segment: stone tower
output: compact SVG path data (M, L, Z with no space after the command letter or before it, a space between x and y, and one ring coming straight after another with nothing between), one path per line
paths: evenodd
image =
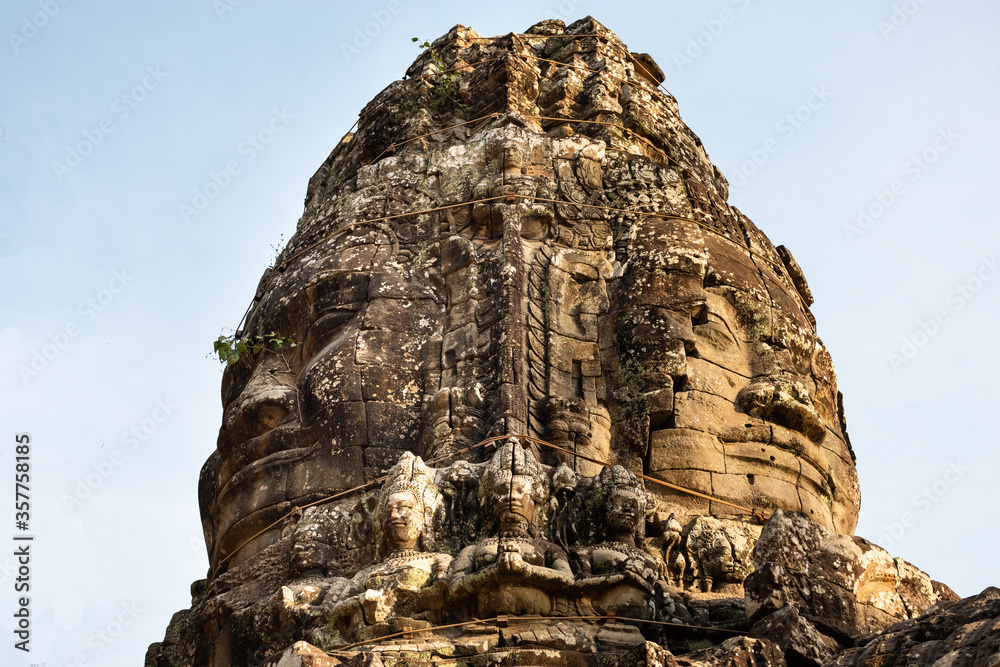
M661 636L652 622L689 623L700 618L690 600L739 599L761 522L776 509L800 512L836 533L853 534L860 505L858 482L831 359L816 333L808 284L788 249L775 245L728 200L728 185L684 122L655 62L589 17L570 25L546 20L523 33L487 38L459 25L438 40L362 111L355 131L346 135L308 183L304 215L274 270L264 274L241 335L274 333L297 344L246 356L226 369L221 393L225 410L217 448L203 468L198 492L212 573L193 587L194 606L176 616L164 643L151 647L146 665L259 665L301 640L321 648L296 648L322 665L352 659L353 644L413 651L450 650L473 657L528 644L588 655L620 651ZM505 629L472 623L491 616L586 618ZM608 616L638 618L633 624L606 623ZM453 631L431 628L467 622Z

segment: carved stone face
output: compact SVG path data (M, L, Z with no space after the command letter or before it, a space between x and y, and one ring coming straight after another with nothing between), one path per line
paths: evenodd
M449 481L456 484L463 484L468 483L474 479L474 472L471 466L468 462L460 460L453 465L448 477Z
M743 231L724 218L705 229L686 221L647 219L636 236L631 266L617 283L612 306L622 391L623 437L637 442L637 451L648 441L647 475L748 507L798 507L816 521L844 533L853 531L858 509L859 495L853 455L845 441L836 384L829 355L816 334L803 298L792 285L783 257L756 228L745 226L755 250L747 252ZM676 499L679 506L714 511L722 507L689 497Z
M537 482L530 476L514 475L508 484L498 484L495 489L494 505L502 527L508 524L531 523L535 517L534 486Z
M638 523L644 517L640 517L640 510L641 500L634 492L623 490L619 490L613 494L607 502L605 519L607 523L607 532L614 534L634 533Z
M278 276L255 310L251 331L275 332L298 343L293 349L286 345L279 355L268 350L227 368L223 380L224 415L216 454L206 463L201 482L201 502L213 560L226 554L287 511L288 503L299 504L362 484L385 471L405 449L418 449L422 401L429 383L437 386L441 348L429 334L437 325L442 310L420 276L411 275L408 267L384 261L388 254L385 235L363 233L337 239L316 250L315 255Z
M313 542L294 542L292 549L292 557L291 562L293 571L299 574L306 574L314 572L321 572L326 562L330 555L330 551L329 547Z
M387 545L391 549L414 549L423 530L423 516L412 493L404 491L391 494L386 501L384 513L384 524L382 528Z
M716 576L721 578L730 576L734 574L737 568L733 553L733 549L729 542L722 537L718 537L713 543L706 555L706 570Z

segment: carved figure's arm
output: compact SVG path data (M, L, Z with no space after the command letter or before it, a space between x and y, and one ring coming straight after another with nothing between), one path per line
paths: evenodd
M328 620L332 623L336 623L344 619L359 613L364 614L364 608L362 604L361 595L353 595L341 600L335 604L329 613Z
M587 588L609 586L618 584L626 580L627 576L623 573L607 573L609 574L594 575L576 580L576 586Z
M362 604L362 597L369 591L363 582L368 572L367 568L359 572L340 589L338 596L327 595L323 602L323 606L330 607L329 618L330 622L337 622L356 613L364 613L364 608Z
M435 557L431 575L431 582L435 585L447 581L448 572L453 559L450 555L444 554L437 554Z
M546 585L545 587L568 587L572 585L575 579L565 554L548 552L547 556L552 558L551 566L543 566L530 564L523 559L519 553L510 553L502 554L503 559L497 562L502 563L503 570L517 575L529 581Z
M461 597L470 594L480 586L491 583L497 576L497 563L492 564L478 571L474 571L476 546L474 545L464 549L452 563L450 569L448 594L452 596Z
M624 577L629 580L634 584L644 589L648 592L652 592L656 583L659 579L660 574L659 565L654 559L650 558L649 560L635 559L628 559L625 563L625 567L623 573Z
M552 567L549 571L554 573L556 581L565 586L571 586L574 582L575 578L566 556L560 553L553 558Z
M435 611L443 608L445 596L448 591L447 571L452 560L450 556L440 553L435 559L433 568L428 584L420 589L417 600L422 609Z

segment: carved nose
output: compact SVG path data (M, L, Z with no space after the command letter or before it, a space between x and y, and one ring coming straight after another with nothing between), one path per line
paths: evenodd
M223 418L223 425L220 430L218 447L223 456L239 444L264 434L287 421L297 413L295 388L279 381L275 376L277 371L285 369L278 363L270 362L266 359L261 359L240 395L229 405Z

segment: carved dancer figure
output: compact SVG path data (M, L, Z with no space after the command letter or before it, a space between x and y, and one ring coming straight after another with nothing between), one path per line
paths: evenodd
M491 516L482 539L462 550L451 566L449 593L457 599L474 596L474 614L482 619L503 614L518 615L557 615L564 599L562 595L574 582L566 551L540 536L543 510L549 494L547 480L542 468L532 453L512 438L494 455L480 481L480 498L484 512L489 512Z
M574 554L579 564L577 584L581 592L583 610L600 615L610 615L649 620L654 618L659 565L655 557L643 550L646 497L642 484L634 475L621 466L603 469L598 477L595 494L588 505L596 524L595 538L600 541L596 545L574 549Z
M406 451L391 470L381 492L375 513L377 542L376 563L359 571L350 581L344 592L346 596L331 606L327 620L340 628L344 637L356 639L382 635L392 630L375 626L399 619L408 620L411 628L435 624L444 601L445 577L451 558L448 554L434 553L432 520L442 501L441 495L433 480L433 474L420 458Z
M741 558L725 525L710 517L699 517L692 526L686 538L686 548L692 560L691 567L691 576L702 592L731 592L736 590L748 573L744 562L747 558Z

